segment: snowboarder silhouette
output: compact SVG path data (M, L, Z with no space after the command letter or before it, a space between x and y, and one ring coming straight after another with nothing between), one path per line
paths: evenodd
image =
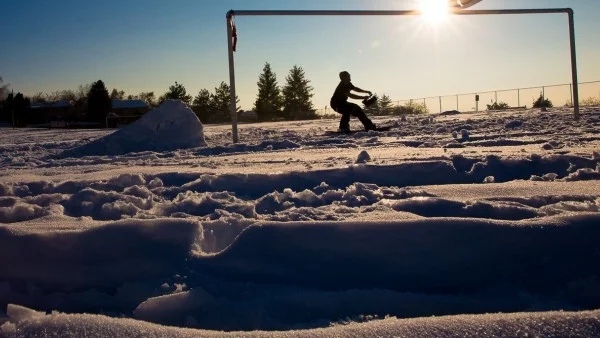
M342 115L339 127L339 131L343 133L350 133L350 128L349 123L351 115L357 117L362 123L366 131L377 129L374 123L367 117L361 107L356 104L347 101L349 98L361 100L367 105L374 102L376 98L370 91L364 90L354 86L351 81L351 76L347 71L343 71L339 73L340 81L330 101L330 105L332 109ZM368 94L368 96L361 96L351 93L351 91Z

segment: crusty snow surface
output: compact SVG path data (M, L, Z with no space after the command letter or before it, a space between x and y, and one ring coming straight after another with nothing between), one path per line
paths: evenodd
M389 131L334 135L338 120L240 124L240 143L232 144L230 125L203 126L186 106L172 100L133 124L119 130L2 129L0 133L0 337L85 336L285 336L600 336L600 108L585 108L577 121L569 108L448 115L377 118L376 124L393 126Z

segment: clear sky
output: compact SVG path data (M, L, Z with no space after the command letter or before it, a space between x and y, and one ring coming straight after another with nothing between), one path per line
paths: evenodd
M553 15L449 17L439 22L428 22L416 17L236 17L239 40L236 61L237 86L242 108L250 110L257 93L256 82L265 62L270 62L280 85L293 65L302 66L315 91L314 103L317 109L325 106L338 81L338 71L347 70L352 74L354 84L362 88L389 95L393 100L570 82L570 65L566 14ZM414 9L416 0L305 0L301 1L281 0L178 0L74 1L21 0L2 2L0 75L15 90L28 94L75 88L102 78L109 90L117 88L131 94L153 90L158 97L176 81L184 84L190 94L195 95L202 88L212 90L222 81L228 81L225 14L228 9ZM600 80L600 0L483 0L472 9L571 7L575 12L580 82Z

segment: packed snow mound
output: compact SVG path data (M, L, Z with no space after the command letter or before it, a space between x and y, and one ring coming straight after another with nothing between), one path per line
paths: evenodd
M192 110L180 100L167 100L159 107L149 112L135 122L113 133L76 148L68 150L62 153L62 157L83 156L116 155L134 152L151 151L165 151L206 146L203 125Z

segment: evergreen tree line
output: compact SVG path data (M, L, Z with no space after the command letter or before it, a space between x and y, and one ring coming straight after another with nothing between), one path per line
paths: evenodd
M286 83L281 89L278 85L276 74L272 70L270 64L266 62L262 72L259 76L257 84L258 88L258 93L254 104L253 109L260 121L283 120L295 120L316 118L317 115L311 100L314 95L313 88L308 80L302 67L296 65L290 70L286 79Z
M374 94L378 96L378 100L369 107L363 107L363 109L367 114L372 115L390 115L394 113L395 108L392 101L388 95L384 94L380 96L376 94Z
M225 122L230 120L229 111L230 94L228 85L223 81L213 94L203 88L194 99L188 94L183 84L176 82L162 95L156 99L154 92L142 92L136 95L126 95L125 91L114 88L110 93L101 79L88 85L80 85L77 90L64 90L47 93L40 92L28 97L19 92L15 93L9 92L8 84L4 84L0 76L0 121L14 121L16 126L38 123L46 123L45 118L32 110L30 106L44 104L49 107L63 101L68 101L72 108L69 112L69 116L62 116L67 120L75 120L99 123L103 125L107 115L112 109L112 100L142 100L151 108L157 107L168 99L179 99L191 106L194 111L203 122Z
M77 91L69 90L58 91L48 94L42 93L38 93L30 97L26 97L20 92L15 93L8 91L8 85L3 85L0 94L0 120L5 121L14 122L14 126L24 126L28 124L46 123L46 117L39 114L31 109L32 105L42 105L59 110L61 109L59 101L68 101L72 108L64 118L71 121L75 120L102 123L111 109L111 101L107 91L103 82L100 80L88 85L80 85ZM3 84L0 77L0 85Z
M77 90L64 90L47 93L40 92L28 97L19 92L14 94L8 90L8 84L4 84L0 76L0 120L9 121L15 120L15 125L23 125L35 123L45 123L40 116L29 108L34 104L54 104L61 101L68 101L71 105L70 116L62 116L71 120L79 120L103 124L107 115L112 109L112 100L138 99L144 101L149 107L153 108L161 104L168 99L180 100L189 105L203 123L221 123L230 121L230 87L227 83L223 82L211 92L207 89L201 89L194 98L189 94L183 84L176 82L170 86L164 94L157 98L153 92L142 92L136 95L126 95L125 91L114 88L109 92L103 81L99 80L87 85L80 85ZM258 93L253 109L259 121L311 119L317 116L311 100L313 96L313 91L302 67L294 65L286 78L286 83L282 88L278 87L276 76L267 61L257 83L258 87ZM236 95L236 111L240 111L239 100Z

